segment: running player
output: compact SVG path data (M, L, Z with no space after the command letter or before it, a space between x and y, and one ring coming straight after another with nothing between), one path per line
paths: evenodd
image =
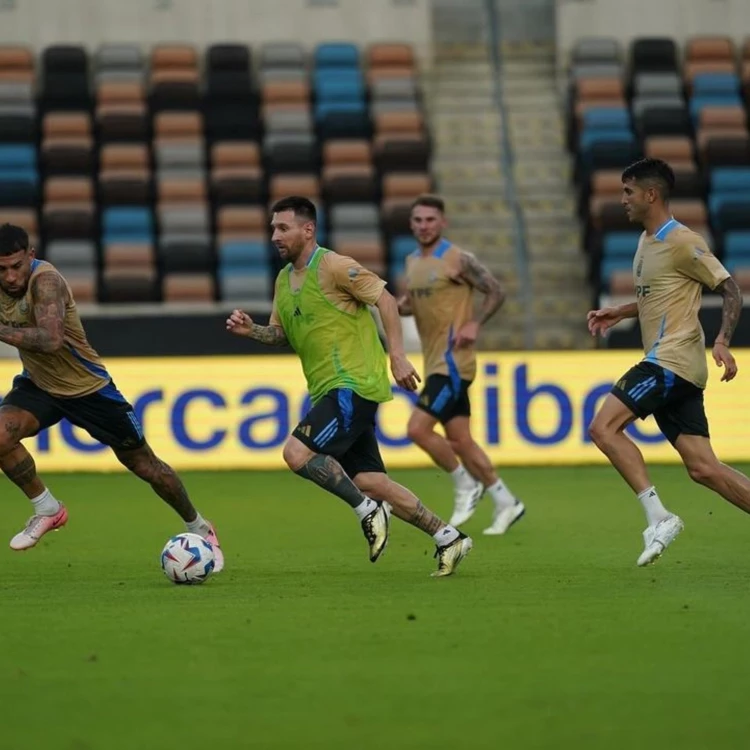
M644 534L644 549L637 562L641 567L655 561L684 528L682 520L664 507L652 482L639 449L623 432L632 421L653 414L661 431L678 452L691 478L750 514L750 479L717 460L711 446L703 396L708 377L704 333L698 318L703 284L723 296L722 326L713 346L713 360L724 369L721 382L733 380L738 368L728 347L742 308L742 297L736 282L709 249L703 237L676 221L669 212L669 198L675 177L669 165L658 159L643 159L624 170L622 202L631 221L644 227L634 258L633 268L636 302L588 312L588 326L592 335L603 334L622 319L638 317L646 357L618 380L590 425L591 438L637 495L644 508L648 524Z
M273 206L273 241L286 265L277 277L272 315L268 326L256 325L243 311L235 310L227 321L227 330L274 346L290 344L299 355L313 406L293 432L284 447L283 458L291 470L342 499L355 511L370 547L370 561L375 562L386 547L389 531L389 511L432 536L437 546L438 569L433 576L450 575L472 547L472 539L445 523L422 504L416 496L387 477L376 438L375 419L379 404L392 399L385 355L368 305L378 306L389 345L391 370L397 383L410 391L416 390L419 377L405 356L396 300L384 289L385 282L353 260L319 246L316 240L317 211L307 198L288 197Z
M435 464L453 476L455 491L452 524L460 526L470 518L486 489L494 501L493 522L483 533L490 535L502 535L524 515L525 507L508 489L496 473L488 456L474 440L470 428L470 408L469 390L476 373L475 344L480 328L503 304L504 294L499 283L474 255L454 245L442 236L446 223L444 201L437 196L422 195L413 202L411 214L411 229L420 247L406 260L407 293L398 300L401 315L414 315L422 344L426 382L408 425L408 436L431 457ZM473 294L475 290L485 295L478 317L474 316ZM443 426L445 437L434 430L439 421Z
M12 388L0 404L0 466L5 474L32 502L34 513L23 530L12 538L10 545L15 551L34 547L45 533L65 525L69 513L37 476L34 459L20 442L66 418L112 449L120 462L134 474L150 484L155 492L179 514L189 531L200 535L213 545L216 555L216 572L223 568L224 560L214 528L194 508L181 481L173 469L156 457L144 437L142 429L132 407L120 393L96 352L88 342L69 286L59 272L49 263L36 259L26 231L21 227L5 224L0 229L0 340L19 349L23 372L14 379Z

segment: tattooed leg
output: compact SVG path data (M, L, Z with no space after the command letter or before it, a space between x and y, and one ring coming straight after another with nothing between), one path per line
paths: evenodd
M364 472L357 475L354 480L356 484L366 495L382 502L387 502L392 506L393 514L398 518L414 526L424 532L432 536L447 526L445 522L431 510L423 505L417 496L408 489L389 478L385 473Z
M300 467L294 470L298 475L315 483L322 488L342 499L352 508L356 508L368 500L367 498L350 479L336 459L330 456L319 454L313 454L311 458Z
M176 511L185 522L189 523L195 521L198 515L189 498L187 491L178 475L170 466L156 456L147 444L140 448L128 450L114 450L115 454L120 462L130 471L141 479L150 484L155 493Z
M35 462L32 456L21 444L17 444L14 448L0 457L0 467L9 480L16 484L29 499L37 498L46 490L45 486L37 474Z
M36 498L46 490L44 483L37 477L34 459L22 445L20 441L34 434L41 428L36 416L27 411L12 405L0 406L0 467L9 479L20 488L29 499Z

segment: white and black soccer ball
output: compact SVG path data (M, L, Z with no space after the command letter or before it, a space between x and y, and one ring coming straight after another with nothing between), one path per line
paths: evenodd
M163 549L160 560L162 569L167 577L174 583L191 585L203 583L209 577L215 566L215 557L212 545L200 536L192 533L183 533L170 538Z

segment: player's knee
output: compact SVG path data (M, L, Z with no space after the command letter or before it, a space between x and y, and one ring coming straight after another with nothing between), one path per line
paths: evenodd
M718 461L712 461L700 459L690 462L686 467L690 478L696 483L707 486L712 486L720 470L720 465Z
M137 450L122 451L116 452L118 460L133 474L143 480L149 482L153 479L158 469L159 462L151 451L145 447Z
M413 422L409 422L407 429L407 437L414 443L418 445L424 444L433 430L426 428L421 424Z
M613 433L613 432L604 421L595 418L589 426L588 433L591 440L597 447L601 447L607 444Z
M309 459L311 455L311 451L300 441L293 437L287 440L284 446L282 455L285 462L290 469L295 472L302 468Z
M365 495L379 499L387 499L392 482L387 475L373 472L364 472L356 475L353 479L355 484Z

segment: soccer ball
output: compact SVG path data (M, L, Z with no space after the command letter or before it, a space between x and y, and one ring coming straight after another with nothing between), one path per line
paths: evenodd
M183 533L170 538L166 544L161 554L161 567L167 577L176 584L199 584L204 582L214 569L215 559L213 548L211 544L200 536L192 533Z

